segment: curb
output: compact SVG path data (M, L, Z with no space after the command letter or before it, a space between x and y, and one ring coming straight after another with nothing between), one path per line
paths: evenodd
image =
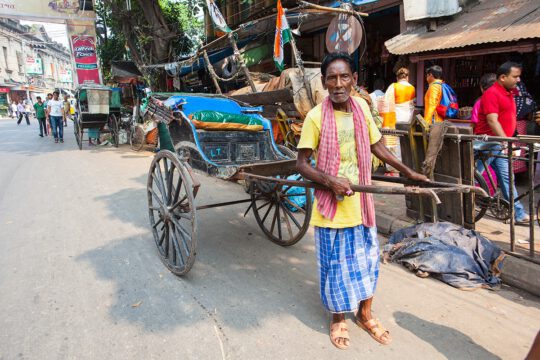
M394 232L400 229L411 226L415 224L412 220L410 221L405 221L390 215L380 212L376 212L376 219L377 229L379 233L389 236Z
M540 297L540 265L509 255L503 261L503 270L501 277L503 283ZM389 237L394 232L402 228L416 224L412 221L405 221L379 211L376 215L376 221L378 232Z
M536 264L532 262L509 255L505 259L503 265L503 270L501 277L503 283L528 292L536 296L540 296L540 265Z

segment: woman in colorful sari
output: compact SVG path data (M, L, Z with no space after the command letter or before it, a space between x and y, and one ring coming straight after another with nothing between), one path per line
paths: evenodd
M410 122L414 111L415 87L408 82L409 78L409 72L407 68L401 67L396 72L397 81L389 86L385 94L385 99L388 109L383 116L383 128L396 129L396 124L406 124ZM385 144L396 157L401 160L401 154L398 136L384 136ZM392 176L400 176L395 169L390 168L387 175Z

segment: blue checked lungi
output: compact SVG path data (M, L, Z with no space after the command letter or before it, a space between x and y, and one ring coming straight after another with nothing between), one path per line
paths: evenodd
M369 228L359 225L360 226L339 229L315 227L315 242L319 268L321 300L325 308L333 313L351 312L357 310L359 302L373 296L377 283L379 268L379 246L376 227Z

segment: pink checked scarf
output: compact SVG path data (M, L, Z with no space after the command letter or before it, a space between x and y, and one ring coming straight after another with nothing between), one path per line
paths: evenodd
M318 149L317 162L316 168L325 173L337 177L340 163L340 151L333 105L329 97L326 97L322 104L322 120L320 140ZM371 185L371 154L369 133L362 109L358 103L350 97L349 102L353 115L359 171L359 185ZM337 201L334 193L330 190L315 190L315 196L318 203L317 210L325 217L333 221L337 208ZM361 206L364 226L369 227L375 226L375 215L374 204L372 194L366 193L360 193Z

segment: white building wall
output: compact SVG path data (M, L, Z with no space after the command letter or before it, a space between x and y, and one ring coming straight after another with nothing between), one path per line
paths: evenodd
M33 39L23 38L21 35L10 29L5 29L0 21L0 87L10 83L10 80L17 83L26 84L25 69L26 56L40 56L43 62L44 75L32 75L33 78L41 78L40 82L45 84L49 88L60 87L68 89L73 89L75 83L60 83L58 78L60 66L71 68L71 60L68 51L62 52L45 44L45 49L42 44L41 47L32 47L30 43L37 40ZM20 53L21 67L19 64L17 53ZM25 45L23 52L23 40ZM3 55L6 51L6 57ZM51 64L54 68L54 73Z

